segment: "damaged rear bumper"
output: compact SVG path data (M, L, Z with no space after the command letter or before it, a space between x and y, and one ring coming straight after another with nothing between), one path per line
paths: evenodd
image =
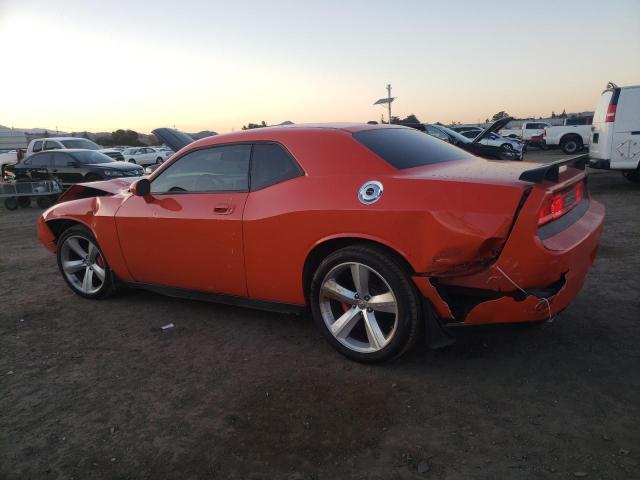
M604 206L593 200L585 200L590 203L582 216L565 229L544 239L539 238L536 222L526 222L530 216L525 214L520 216L504 248L496 262L481 272L466 276L439 278L417 275L413 277L415 285L430 304L443 323L462 323L471 325L544 321L556 315L570 304L582 288L588 272L596 256L604 218Z

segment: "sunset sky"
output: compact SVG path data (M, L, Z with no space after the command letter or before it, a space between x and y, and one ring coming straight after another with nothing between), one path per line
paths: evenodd
M28 128L103 131L126 127L146 133L158 126L173 126L186 131L209 129L225 133L250 122L312 122L380 120L383 109L371 103L385 95L385 84L393 84L394 115L416 114L423 122L478 122L503 109L516 116L545 115L555 112L592 110L608 80L623 85L640 84L640 1L456 1L240 1L185 0L177 1L0 0L0 125Z

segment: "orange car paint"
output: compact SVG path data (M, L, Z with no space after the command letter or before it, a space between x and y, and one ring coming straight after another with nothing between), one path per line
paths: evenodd
M508 296L480 303L462 319L455 319L451 309L428 279L437 279L440 285L513 292L515 288L495 267L499 267L523 289L547 286L566 274L566 283L550 301L553 314L562 309L578 294L592 261L602 228L604 208L591 199L588 213L566 230L542 242L537 236L537 212L546 194L584 177L582 171L566 168L559 183L537 186L517 180L521 172L536 165L519 162L494 162L464 155L459 160L398 171L352 138L352 133L367 128L389 128L355 125L332 128L310 126L258 129L206 138L188 145L152 174L150 181L188 151L226 143L268 141L281 143L301 165L305 175L250 193L205 193L132 196L127 180L96 182L90 186L113 195L65 201L46 211L38 225L39 237L48 248L55 249L47 223L56 220L74 220L91 228L116 276L126 282L156 284L300 305L306 303L302 272L309 253L324 242L341 238L358 238L383 244L404 258L416 274L413 281L441 318L469 323L517 322L542 319L550 313L532 296L519 301ZM357 201L357 189L368 179L384 183L384 194L378 203L366 206ZM518 204L526 191L531 191L514 224ZM230 208L228 212L215 211L221 206Z

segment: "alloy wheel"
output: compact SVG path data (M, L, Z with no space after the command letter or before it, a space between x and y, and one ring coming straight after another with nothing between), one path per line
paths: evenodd
M380 351L392 341L398 326L398 303L395 295L388 282L376 271L367 265L356 262L346 262L335 266L324 277L320 290L319 306L322 317L329 331L336 340L351 350L362 353L370 353Z
M74 235L66 238L61 247L60 257L62 269L66 277L73 287L82 293L88 295L94 294L100 290L104 283L106 278L105 263L101 253L96 245L86 237L78 235Z

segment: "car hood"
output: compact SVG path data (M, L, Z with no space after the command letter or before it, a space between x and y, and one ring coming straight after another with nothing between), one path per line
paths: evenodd
M483 139L491 133L497 132L507 125L509 122L513 120L513 117L505 117L498 120L490 125L471 141L471 144L475 144Z
M194 142L194 139L188 135L178 130L167 128L159 128L152 131L154 135L175 152L177 152L190 143Z
M109 170L119 170L126 171L139 170L142 168L139 165L121 161L116 161L114 162L103 163L91 164L85 164L89 167Z

